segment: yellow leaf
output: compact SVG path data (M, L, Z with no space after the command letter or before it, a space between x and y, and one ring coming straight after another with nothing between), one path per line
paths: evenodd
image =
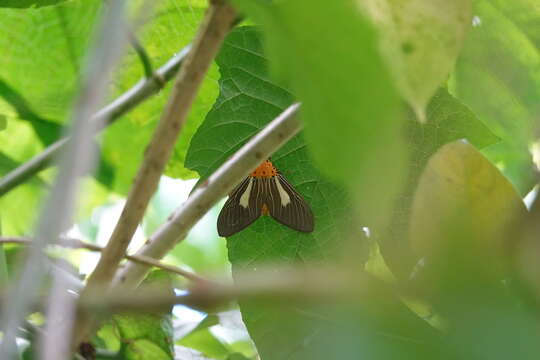
M443 146L430 159L420 179L415 195L411 214L410 233L413 248L419 255L429 257L440 255L454 246L460 246L459 251L473 251L482 257L478 260L489 264L494 258L496 264L501 264L500 259L506 255L509 243L516 237L513 233L513 225L517 219L525 215L526 211L525 205L509 181L501 174L499 170L471 145L463 141L457 141Z

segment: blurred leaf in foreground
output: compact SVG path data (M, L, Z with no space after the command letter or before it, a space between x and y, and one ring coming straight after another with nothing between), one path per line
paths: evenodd
M475 239L474 243L464 244L462 251L471 252L482 258L484 265L500 270L507 258L516 229L517 220L523 218L526 213L525 205L511 184L494 165L470 144L460 141L445 145L431 158L423 173L416 191L412 208L410 234L413 248L424 257L437 256L438 249L452 246L440 242L448 238L448 231L453 232L448 227L448 223L454 219Z
M302 104L302 119L305 123L305 133L307 145L316 165L326 176L347 186L351 194L360 199L357 203L365 226L377 226L389 209L403 179L403 166L408 152L403 142L403 118L399 111L399 101L390 76L377 49L375 32L363 17L354 1L329 2L325 1L254 2L237 0L241 8L263 24L267 43L268 54L275 73L289 84ZM340 19L328 26L328 19Z
M424 258L423 264L413 278L417 292L433 305L434 311L440 315L447 324L445 333L448 343L459 358L506 359L520 353L520 359L536 359L540 353L538 335L537 312L523 296L524 292L516 291L518 287L511 275L510 261L520 233L516 227L517 221L525 218L526 210L521 199L507 179L483 156L472 146L464 142L453 142L442 147L430 160L420 180L414 201L411 224L411 240L415 248ZM414 288L409 282L409 289Z
M439 87L444 84L455 63L457 57L460 51L467 32L471 25L471 0L410 0L406 1L394 0L358 0L359 5L365 9L378 29L380 40L380 49L390 67L397 82L397 87L415 112L419 121L425 122L427 118L425 113L428 103Z

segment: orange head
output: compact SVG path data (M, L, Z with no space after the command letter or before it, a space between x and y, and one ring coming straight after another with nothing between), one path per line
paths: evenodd
M273 165L270 160L266 160L249 175L253 177L264 178L269 178L277 175L277 170Z

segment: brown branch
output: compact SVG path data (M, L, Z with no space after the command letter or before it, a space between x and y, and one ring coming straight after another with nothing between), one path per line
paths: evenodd
M145 256L124 254L124 258L139 264L151 267L155 267L181 276L194 282L211 282L211 281L191 272L176 266L167 264L155 259ZM78 239L68 238L63 238L55 245L58 245L69 248L78 249L84 249L95 252L103 252L104 248L98 245L89 243ZM0 237L0 244L16 244L28 246L32 244L33 240L31 238L9 237Z
M94 296L81 300L80 306L89 311L117 312L136 311L150 311L154 312L170 311L171 305L182 304L203 311L214 311L234 300L242 299L258 300L274 304L288 304L292 301L297 301L303 304L307 302L322 303L334 303L342 301L353 301L370 296L375 292L390 296L399 294L398 288L387 285L359 269L342 264L331 266L304 265L298 266L273 264L259 265L256 273L249 271L240 271L236 273L234 283L215 282L211 284L194 284L186 295L173 295L169 289L143 286L134 290L118 288L103 296Z
M229 193L232 189L237 184L264 160L300 131L302 125L297 116L300 104L294 104L286 110L255 136L239 150L194 191L183 205L175 211L168 221L157 230L137 254L157 259L161 258L173 247L186 236L189 231L214 204ZM144 277L148 269L147 267L132 263L128 263L116 276L115 283L132 287L138 284Z
M148 285L129 290L118 288L105 292L96 292L84 298L80 298L78 306L86 312L106 314L139 311L157 312L170 311L171 306L181 304L204 311L210 311L239 299L261 300L270 303L287 303L291 301L327 303L359 299L368 295L372 296L374 292L383 292L388 296L397 296L399 289L388 285L360 270L339 264L334 266L305 265L297 266L278 264L259 265L257 272L241 271L236 274L234 283L225 282L197 283L184 295L175 295L168 286ZM31 305L36 311L43 308L44 298L39 298ZM0 292L0 306L5 300Z
M104 251L96 268L89 278L82 296L88 296L94 289L107 287L110 283L151 198L155 191L162 173L187 116L189 110L199 87L224 38L230 29L236 17L236 13L232 7L222 1L213 1L210 6L201 25L191 51L181 69L167 105L150 144L146 150L143 162L128 196L127 201L116 227ZM88 319L80 318L75 330L75 340L78 344L89 335L93 327Z

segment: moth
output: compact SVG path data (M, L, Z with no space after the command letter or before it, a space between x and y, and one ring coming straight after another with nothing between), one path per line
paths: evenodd
M231 192L218 217L217 226L219 236L228 237L246 228L262 215L269 215L278 222L295 230L308 233L314 230L314 216L309 206L303 198L275 167L270 160L266 160L237 186Z

